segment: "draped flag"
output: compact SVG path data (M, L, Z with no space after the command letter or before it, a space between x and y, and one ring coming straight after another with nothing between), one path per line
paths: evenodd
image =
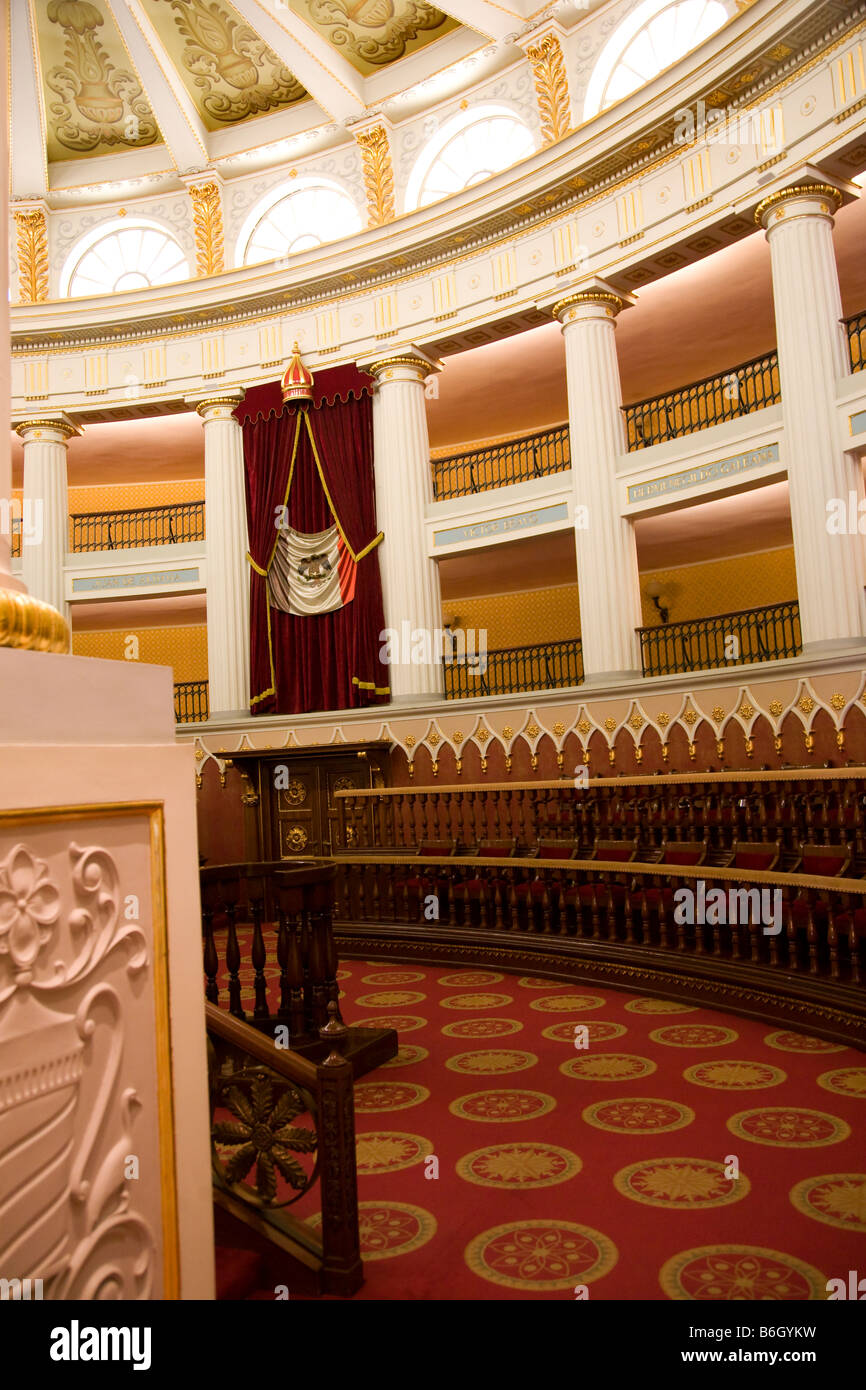
M269 600L272 607L293 615L307 616L332 612L354 599L357 566L335 524L326 530L313 534L305 534L287 526L280 533L268 577Z

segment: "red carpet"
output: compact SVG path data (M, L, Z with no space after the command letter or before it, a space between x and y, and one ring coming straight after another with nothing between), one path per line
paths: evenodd
M861 1052L732 1016L627 994L487 971L344 961L340 973L345 1021L390 1024L400 1033L400 1056L355 1087L364 1284L357 1299L575 1299L583 1288L591 1299L805 1300L826 1298L826 1280L866 1270L866 1058ZM315 1221L316 1188L293 1211Z

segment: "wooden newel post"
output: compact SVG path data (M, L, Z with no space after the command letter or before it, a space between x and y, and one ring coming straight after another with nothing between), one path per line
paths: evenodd
M363 1282L358 1213L353 1084L352 1067L343 1054L348 1037L348 1028L338 1020L334 1000L328 1003L329 1022L319 1029L320 1038L331 1045L329 1054L318 1069L318 1111L323 1253L322 1280L323 1292L347 1296L355 1292Z

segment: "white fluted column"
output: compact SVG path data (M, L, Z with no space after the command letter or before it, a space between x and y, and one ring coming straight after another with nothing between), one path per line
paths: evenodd
M65 416L54 419L34 419L17 424L16 430L23 443L23 491L21 536L22 578L32 596L47 603L68 619L64 576L68 539L67 449L69 438L81 431Z
M620 379L615 340L615 315L630 301L597 282L553 304L553 313L561 323L565 345L578 586L584 674L588 684L619 676L637 676L641 669L636 631L642 621L634 525L620 514L616 472L617 458L626 451Z
M242 428L233 413L244 393L198 401L195 406L204 423L209 709L211 716L233 712L248 712L250 695L249 620L249 572Z
M441 596L437 564L427 555L425 509L432 496L424 381L439 365L414 348L366 365L377 381L373 405L374 460L377 524L385 536L379 551L386 628L395 633L400 660L391 662L390 680L392 699L440 696L443 690L442 654L437 637L442 628ZM431 661L413 661L411 652L425 656L422 640L429 644Z
M863 541L855 526L845 535L828 526L828 505L841 499L847 514L850 494L863 501L861 465L840 448L835 401L837 382L848 373L839 285L832 236L834 214L841 202L841 194L829 185L794 186L767 197L756 209L756 221L765 228L770 247L792 529L804 651L860 645L866 632Z

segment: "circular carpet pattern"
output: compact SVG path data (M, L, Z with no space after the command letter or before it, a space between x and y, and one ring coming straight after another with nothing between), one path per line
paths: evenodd
M501 973L480 971L462 971L438 977L437 983L441 985L454 988L477 988L502 982L505 977Z
M433 1152L433 1143L428 1139L414 1134L395 1131L370 1131L358 1135L356 1141L356 1155L358 1176L386 1173L409 1167L420 1162Z
M802 1108L766 1107L766 1108L742 1111L727 1119L727 1126L733 1134L759 1144L791 1148L815 1148L842 1142L851 1134L850 1126L843 1120L820 1111Z
M455 1099L449 1106L451 1113L465 1119L490 1123L504 1123L535 1119L547 1114L555 1108L557 1101L551 1096L540 1092L508 1089L498 1089L472 1093Z
M413 1065L426 1059L429 1055L428 1049L419 1046L400 1042L398 1051L395 1057L382 1064L386 1068L396 1068Z
M659 1282L667 1297L674 1300L711 1301L799 1301L826 1299L826 1277L809 1264L786 1253L755 1246L730 1244L704 1246L682 1251L665 1262L660 1271Z
M609 1237L589 1227L566 1221L530 1219L499 1225L476 1236L466 1247L465 1260L471 1271L492 1283L526 1291L562 1290L589 1283L608 1273L617 1261L618 1251Z
M403 971L396 970L376 973L362 977L362 983L376 986L393 987L415 983L425 980L425 972L407 970ZM340 971L336 977L340 978Z
M817 1077L817 1084L824 1089L838 1095L860 1099L866 1099L866 1067L858 1067L854 1066L826 1072Z
M356 997L355 1003L360 1006L379 1010L391 1008L398 1009L422 1002L426 997L425 993L405 990L385 990Z
M817 1221L836 1227L860 1233L866 1232L866 1173L841 1173L808 1178L795 1185L790 1192L790 1201L797 1211Z
M843 1046L831 1042L827 1040L802 1034L792 1030L781 1030L767 1034L764 1039L765 1044L777 1050L793 1053L816 1054L822 1053L827 1054L842 1052L846 1050Z
M656 1062L648 1058L629 1054L611 1053L604 1053L575 1058L560 1064L559 1069L564 1075L584 1081L625 1082L652 1074L657 1068Z
M531 1000L529 1007L537 1012L564 1013L578 1015L584 1011L597 1009L605 1006L606 1000L596 995L573 994L547 995L538 999Z
M367 1081L356 1084L354 1090L356 1113L372 1113L410 1108L426 1101L431 1093L426 1087L406 1082Z
M628 1030L625 1025L601 1020L590 1020L582 1023L561 1023L550 1025L542 1030L542 1037L557 1041L569 1042L574 1045L578 1038L578 1029L587 1031L579 1036L586 1038L590 1045L606 1042L626 1034Z
M582 1113L583 1120L596 1128L616 1133L647 1134L665 1133L683 1128L693 1123L695 1119L695 1112L687 1106L674 1101L647 1097L643 1098L627 1098L601 1101L585 1108Z
M428 1026L428 1019L418 1016L399 1014L378 1014L373 1017L366 1017L352 1021L370 1029L396 1029L399 1037L408 1032L420 1030Z
M677 1157L645 1160L625 1167L614 1175L613 1182L617 1191L637 1202L671 1209L690 1210L726 1205L743 1200L751 1190L749 1180L742 1174L735 1180L725 1177L725 1165L715 1160Z
M557 1185L576 1175L582 1169L582 1161L576 1154L560 1146L539 1142L519 1142L489 1145L465 1155L457 1162L456 1172L467 1181L482 1186L524 1191Z
M714 1089L731 1091L761 1089L777 1086L786 1081L786 1073L780 1069L763 1063L748 1061L719 1060L697 1064L685 1069L682 1074L685 1079L693 1084Z
M666 1046L689 1048L700 1048L722 1046L736 1041L739 1035L732 1029L710 1025L690 1024L672 1025L651 1031L649 1035L650 1040Z
M449 1070L464 1074L490 1074L516 1072L526 1070L538 1064L537 1054L506 1048L495 1050L465 1052L446 1059L445 1065Z
M489 1019L466 1019L443 1026L441 1031L444 1036L456 1038L473 1039L493 1038L507 1036L522 1031L524 1026L520 1021L500 1017Z
M454 995L439 1000L440 1007L453 1010L481 1010L501 1007L514 1002L512 996L498 993L492 993L477 992L463 995Z
M688 1005L677 1001L641 997L627 1002L623 1005L627 1011L641 1014L656 1015L675 1014L697 1012L697 1006Z

